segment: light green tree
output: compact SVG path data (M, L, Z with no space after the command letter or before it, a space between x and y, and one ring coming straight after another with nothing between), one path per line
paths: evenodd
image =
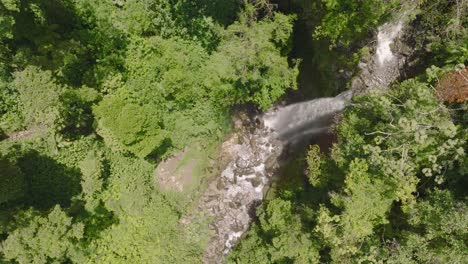
M68 216L59 206L55 206L47 216L41 216L32 210L26 211L16 216L18 222L27 223L26 225L21 225L8 235L7 239L1 243L1 250L7 260L13 260L21 264L31 263L36 264L55 262L63 262L69 259L77 248L77 244L83 236L84 225L77 223L73 223L72 218Z
M85 206L86 210L92 212L99 206L100 202L99 195L102 190L103 186L103 160L104 158L102 153L97 153L91 150L88 154L84 160L79 163L79 166L82 173L81 185L83 198L85 202Z
M24 118L24 123L25 127L32 127L43 126L52 128L59 117L59 108L60 102L59 98L64 89L64 87L56 83L50 71L44 71L35 66L29 66L22 71L14 73L14 77L13 84L18 92Z
M215 93L217 103L231 105L249 102L253 103L264 110L271 106L288 88L297 89L296 79L298 74L297 64L290 66L287 60L284 56L290 47L290 38L292 33L294 17L276 13L274 17L254 22L246 13L242 19L229 27L223 36L218 51L211 58L207 65L206 72L210 74L205 83L208 87L216 87Z
M308 171L308 175L307 175L310 183L314 186L318 186L322 184L324 179L321 179L323 175L322 174L324 163L325 156L322 154L319 146L317 145L311 145L307 153L306 160Z
M463 163L465 155L464 149L465 139L462 135L462 129L454 124L450 117L450 112L443 104L437 101L433 90L426 84L411 80L407 80L391 91L379 91L355 98L353 104L344 112L342 122L338 128L338 142L333 151L333 159L346 174L343 188L331 194L331 204L340 209L339 213L331 213L330 209L324 206L320 212L315 230L321 235L331 249L332 259L336 262L363 257L364 248L376 247L372 239L373 235L389 223L390 210L398 202L400 211L407 212L417 201L420 181L433 186L441 185L451 180L452 174L445 172L454 170Z
M141 106L139 103L130 103L124 93L124 89L117 95L111 95L106 98L94 109L94 113L98 120L98 128L97 132L103 137L107 145L116 150L127 151L132 153L140 157L145 157L154 152L161 146L167 137L167 132L161 126L161 115L158 110L148 105Z
M384 21L389 11L399 2L395 0L367 0L363 1L357 0L322 0L324 14L320 23L315 30L315 37L321 38L324 37L329 39L332 47L339 45L347 47L367 34Z

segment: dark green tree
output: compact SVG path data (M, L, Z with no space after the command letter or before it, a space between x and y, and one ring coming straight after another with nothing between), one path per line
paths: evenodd
M257 211L259 223L254 225L235 252L229 256L229 262L234 263L249 263L253 262L268 263L319 263L319 258L318 245L312 240L310 234L303 232L304 227L299 216L293 212L292 203L288 201L277 198L268 202L266 206L262 207Z
M290 38L292 33L294 17L278 13L271 17L257 22L246 12L240 20L229 27L222 39L218 50L209 61L206 72L210 73L210 77L206 79L206 86L215 87L216 103L231 105L250 102L265 110L273 104L288 88L297 89L296 79L298 74L297 64L290 66L284 55L290 49Z

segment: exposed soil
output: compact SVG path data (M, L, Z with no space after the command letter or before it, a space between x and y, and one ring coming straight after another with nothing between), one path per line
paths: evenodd
M197 165L197 160L194 158L190 158L187 162L182 162L190 150L186 149L185 150L176 154L172 157L160 163L155 170L154 176L156 182L161 189L166 190L173 190L181 192L188 186L192 184L194 178L195 168Z
M34 136L40 132L44 130L44 128L38 127L34 128L33 128L26 130L15 132L8 134L7 135L7 139L12 140L17 140L21 139L30 138Z

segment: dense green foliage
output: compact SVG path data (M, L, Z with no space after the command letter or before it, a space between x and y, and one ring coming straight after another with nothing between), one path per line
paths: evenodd
M439 64L448 63L464 63L468 58L468 50L466 49L468 20L467 16L468 4L464 1L444 1L426 0L420 8L415 20L413 23L417 32L415 40L417 50L422 52L422 48L431 52L431 63Z
M95 109L98 125L98 132L104 139L108 145L131 152L140 157L162 153L169 147L181 148L200 138L216 135L223 127L229 107L239 103L252 102L263 108L271 106L284 92L284 88L295 87L296 70L289 68L287 60L281 56L281 50L287 47L289 37L292 30L291 18L278 13L273 20L259 21L248 27L243 20L228 27L221 38L218 51L213 52L211 56L200 46L189 42L177 41L173 39L166 40L159 37L139 38L129 45L125 66L127 70L127 81L116 91L106 96Z
M293 214L292 205L290 201L279 199L273 199L264 207L258 209L259 224L252 227L249 232L256 235L248 235L246 240L242 242L241 247L242 252L238 257L235 253L231 258L236 260L239 263L251 263L255 262L266 263L282 263L292 261L299 263L316 263L320 260L319 251L319 246L312 240L309 234L303 232L305 226L301 223L301 219L297 214Z
M15 259L20 263L45 263L49 261L60 262L73 256L76 243L83 237L83 224L72 224L72 218L67 216L60 206L56 206L46 217L42 217L33 211L26 211L17 215L18 221L28 223L24 227L20 227L13 231L7 240L3 244L3 250L4 254L7 259Z
M454 113L436 99L435 93L427 84L410 79L388 92L379 91L354 98L352 106L343 113L341 122L337 129L338 143L334 146L329 159L318 154L316 147L311 148L306 160L309 167L309 178L312 185L303 190L285 188L280 190L277 198L268 202L265 209L261 208L258 212L259 220L240 247L230 258L241 264L254 260L258 254L272 256L264 262L281 262L268 251L278 252L279 248L273 241L287 235L293 235L294 225L305 225L306 233L301 232L293 237L310 236L309 240L301 243L321 245L314 250L328 253L321 255L321 260L326 262L345 263L357 260L374 262L379 260L393 261L397 263L407 263L413 261L426 263L435 261L457 263L466 258L467 247L465 227L467 223L466 192L461 186L465 183L467 158L465 153L467 129L466 124L457 124L453 122ZM285 219L301 219L297 224L290 223L287 228L272 235L266 231L271 226L281 225ZM281 258L300 262L300 254L309 254L310 246L293 256L281 252ZM300 248L295 242L289 241L288 247L295 250ZM290 205L272 209L277 203ZM276 215L289 214L294 211L294 215L277 217ZM299 193L291 197L290 191ZM291 208L290 204L296 204L296 208ZM314 192L325 196L317 197ZM277 210L272 214L267 210Z
M228 256L231 263L252 263L259 259L261 263L465 263L468 256L467 234L468 214L466 184L467 144L466 99L444 103L437 97L441 76L457 73L463 78L463 70L466 66L466 3L459 1L422 1L418 9L412 10L415 20L411 23L416 29L416 56L422 56L420 67L433 65L425 72L420 71L417 78L404 81L387 90L379 89L354 97L351 104L340 117L340 122L334 130L337 136L337 141L328 154L321 153L318 145L311 145L305 157L294 160L280 172L283 177L274 189L267 202L257 210L257 220L236 249ZM339 27L322 35L331 38L332 44L348 39L345 31L354 27ZM350 7L340 11L341 4L348 3L352 5L352 1L325 1L334 12L342 12L343 17L351 13ZM466 87L466 81L451 82L445 89L456 89L455 85ZM271 227L283 226L287 220L287 228L271 231ZM282 244L277 242L288 236L293 237ZM326 17L320 30L330 22ZM302 174L303 167L307 168L307 178ZM302 256L315 256L305 262ZM355 27L367 27L364 22ZM333 38L335 33L343 39ZM374 8L380 8L376 2Z
M314 24L313 36L317 39L328 39L330 48L343 47L348 47L354 45L359 41L366 37L391 15L392 9L405 2L400 0L368 0L364 1L348 0L294 0L292 3L293 8L299 9L303 16Z
M269 1L203 0L0 0L0 263L201 263L206 244L210 237L209 220L198 212L196 202L210 173L203 165L217 162L213 149L230 129L230 112L239 105L266 111L291 89L296 89L301 61L291 56L295 20L309 21L314 53L311 63L318 69L312 80L333 88L323 94L336 92L339 69L352 70L359 58L354 52L372 32L406 1L316 0L291 2L300 7L296 15L287 15L275 10ZM378 90L355 97L343 113L335 130L337 141L330 153L323 153L318 146L311 146L307 154L281 169L283 175L265 203L258 208L256 221L238 246L228 257L228 261L238 263L352 263L368 262L409 263L461 263L468 258L467 234L468 212L466 197L467 127L466 101L442 102L435 88L444 74L461 73L467 58L467 1L425 0L409 12L415 31L416 56L424 56L421 65L429 70L416 72L417 78L404 81L387 91ZM203 175L180 193L164 189L154 175L157 163L183 148L201 162L192 169ZM187 221L186 215L196 216Z
M174 194L160 189L153 176L155 164L175 151L188 147L211 148L229 129L231 108L248 102L262 110L272 105L289 88L296 88L297 65L287 60L294 17L275 12L267 14L247 2L231 1L197 1L147 0L143 1L1 0L0 6L0 263L200 263L205 242L209 236L208 229L202 226L203 216L185 229L178 225L182 215L190 209L190 198L198 188L194 187L182 194Z
M337 0L325 0L323 2L325 7L324 9L325 15L324 15L320 25L316 28L315 35L318 37L326 37L330 39L332 46L339 44L347 46L358 40L367 34L383 21L388 12L397 1L393 0L379 0L359 1Z

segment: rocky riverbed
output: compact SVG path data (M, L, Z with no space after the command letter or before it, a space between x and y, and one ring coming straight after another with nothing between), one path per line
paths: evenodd
M404 63L405 57L394 51L393 43L401 37L401 32L404 27L401 19L386 24L379 28L374 55L366 62L360 63L361 73L352 83L352 90L330 98L321 98L274 109L256 117L249 118L245 115L237 119L235 132L223 143L219 162L224 166L219 176L209 183L198 203L198 209L212 219L210 227L214 234L209 242L204 255L204 263L223 263L225 256L249 227L252 219L255 215L255 210L262 200L271 183L274 172L278 165L278 158L285 145L297 143L318 134L326 132L333 121L334 117L344 109L355 92L368 90L377 87L385 87L398 78L400 69Z

